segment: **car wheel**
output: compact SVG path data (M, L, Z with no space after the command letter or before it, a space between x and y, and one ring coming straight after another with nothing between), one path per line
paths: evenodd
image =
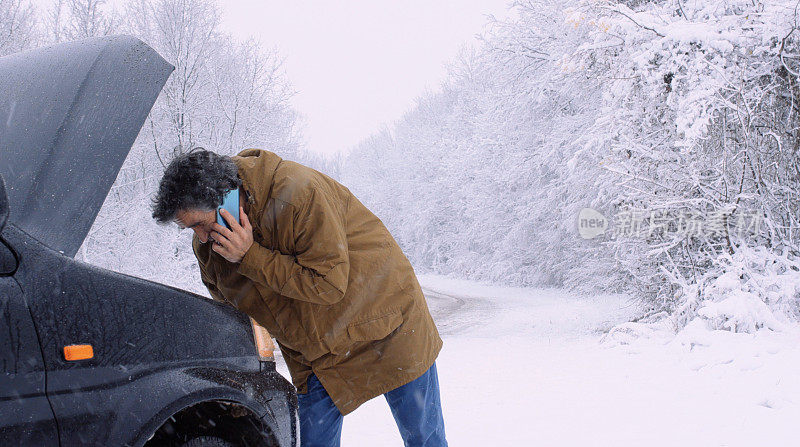
M183 444L183 447L233 447L235 445L221 438L212 436L202 436L200 437L194 438Z

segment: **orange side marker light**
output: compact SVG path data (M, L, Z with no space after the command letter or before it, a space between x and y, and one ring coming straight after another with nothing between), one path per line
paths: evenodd
M259 357L261 361L274 361L274 344L271 336L264 326L259 325L251 316L251 324L253 329L255 342Z
M64 356L67 361L76 361L81 360L90 359L94 357L93 349L92 345L85 344L81 345L68 345L63 348L64 352Z

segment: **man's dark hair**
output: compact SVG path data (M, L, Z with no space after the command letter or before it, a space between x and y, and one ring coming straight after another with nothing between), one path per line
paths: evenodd
M186 153L175 157L167 167L161 180L158 191L152 202L152 216L160 224L166 224L174 221L176 213L180 210L198 209L203 210L214 210L222 204L225 193L242 185L238 175L238 167L231 157L217 154L201 147L197 147Z

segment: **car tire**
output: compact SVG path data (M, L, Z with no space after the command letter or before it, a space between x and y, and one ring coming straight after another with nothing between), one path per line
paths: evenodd
M203 436L194 438L183 444L183 447L234 447L235 445L221 438L212 436Z

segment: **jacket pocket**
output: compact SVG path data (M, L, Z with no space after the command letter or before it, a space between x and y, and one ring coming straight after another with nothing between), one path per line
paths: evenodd
M402 314L399 309L392 309L381 315L367 319L351 323L347 327L347 332L350 339L356 341L363 341L380 340L386 337L401 325L403 321Z

